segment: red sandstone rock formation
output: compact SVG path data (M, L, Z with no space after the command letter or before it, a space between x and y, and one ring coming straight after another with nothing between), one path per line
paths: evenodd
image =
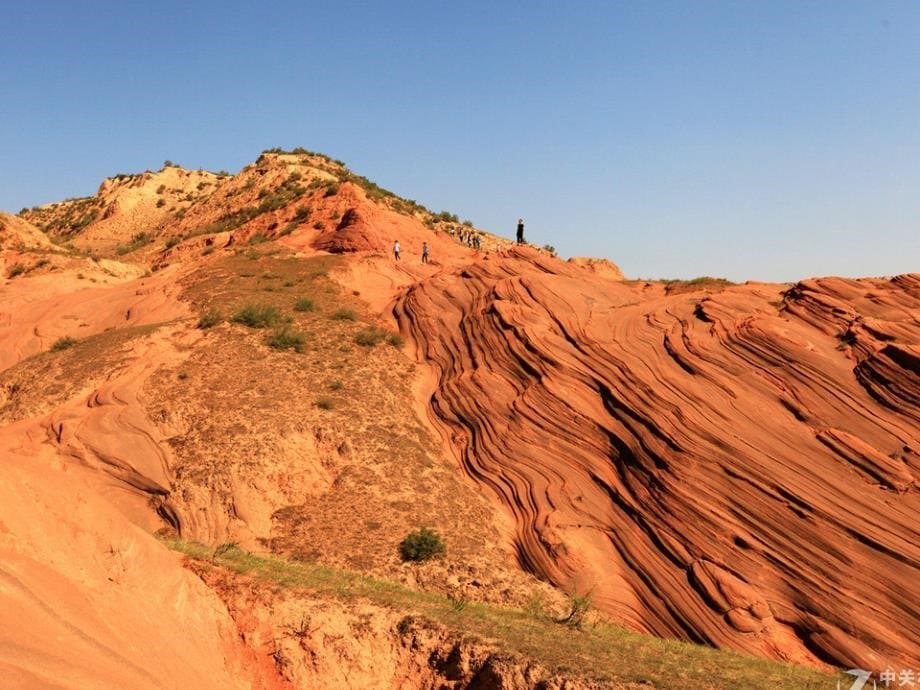
M437 378L430 391L430 417L450 441L467 473L494 494L514 516L520 565L562 587L590 591L601 608L639 630L801 662L879 668L920 664L920 529L920 274L861 280L827 279L804 281L792 287L756 284L668 295L660 285L599 282L586 273L521 248L455 273L437 275L408 289L394 309L402 325L420 345L420 360L430 362Z

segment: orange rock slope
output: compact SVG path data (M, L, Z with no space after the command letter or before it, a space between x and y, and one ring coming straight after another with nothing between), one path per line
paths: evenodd
M868 280L819 279L788 286L747 284L709 292L659 284L615 282L522 248L492 256L459 272L446 272L407 288L393 312L419 345L419 359L431 363L430 416L453 446L469 476L493 492L516 519L515 544L520 565L561 587L592 595L598 606L639 630L796 661L876 668L920 665L920 493L920 274Z
M180 482L171 440L177 421L148 409L152 383L215 341L195 328L198 306L188 298L188 276L222 276L226 259L251 253L254 268L272 254L303 260L327 253L344 256L330 275L377 313L395 317L418 357L419 406L467 474L507 514L512 561L569 592L591 593L596 607L636 629L813 665L920 668L920 495L920 275L858 280L818 279L791 285L627 282L613 263L583 259L566 262L483 233L483 252L459 244L456 221L390 194L322 155L268 152L233 177L171 168L107 181L95 196L44 206L0 222L0 371L18 369L0 393L0 412L11 421L0 429L0 619L28 621L20 627L0 626L0 676L26 687L54 687L58 677L75 687L258 687L264 675L239 638L226 606L149 535L162 527L228 542L243 533L268 534L268 517L285 502L247 511L233 488L219 498ZM307 482L318 455L307 447L291 457L289 487ZM72 359L46 352L63 336L75 336L86 349ZM225 527L221 503L233 506L236 533ZM37 396L21 392L31 379L48 382ZM398 265L388 253L397 238L404 248ZM423 241L431 248L431 264L418 261Z

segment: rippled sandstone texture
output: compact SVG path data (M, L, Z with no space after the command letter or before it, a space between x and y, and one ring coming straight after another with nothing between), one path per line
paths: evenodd
M449 440L469 475L491 490L514 516L520 565L564 588L591 593L599 607L639 630L801 662L873 668L917 666L920 661L920 550L918 477L920 473L920 274L866 280L818 279L787 286L748 284L705 292L688 286L602 280L574 267L521 248L497 255L454 274L443 273L407 289L393 311L420 347L420 360L431 362L430 416Z

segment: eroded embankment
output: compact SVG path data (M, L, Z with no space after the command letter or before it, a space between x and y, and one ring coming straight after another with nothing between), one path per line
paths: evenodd
M873 668L916 666L920 659L920 549L918 475L920 471L920 276L908 275L889 280L812 280L793 287L748 284L713 293L669 294L663 286L590 280L585 273L520 249L450 274L442 274L408 289L393 311L437 373L429 411L471 476L491 489L515 517L520 564L562 587L591 591L600 606L636 629L791 660Z

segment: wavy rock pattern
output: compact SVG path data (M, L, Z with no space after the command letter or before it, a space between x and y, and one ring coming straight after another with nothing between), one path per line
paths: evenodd
M468 475L493 491L516 519L516 547L522 566L562 587L592 591L597 605L638 630L807 663L882 668L920 666L920 493L920 274L889 280L809 279L790 288L751 283L711 293L699 291L668 295L659 285L618 283L523 249L501 253L454 274L441 273L406 290L393 312L420 347L419 357L432 365L437 379L430 398L430 416L454 447Z

